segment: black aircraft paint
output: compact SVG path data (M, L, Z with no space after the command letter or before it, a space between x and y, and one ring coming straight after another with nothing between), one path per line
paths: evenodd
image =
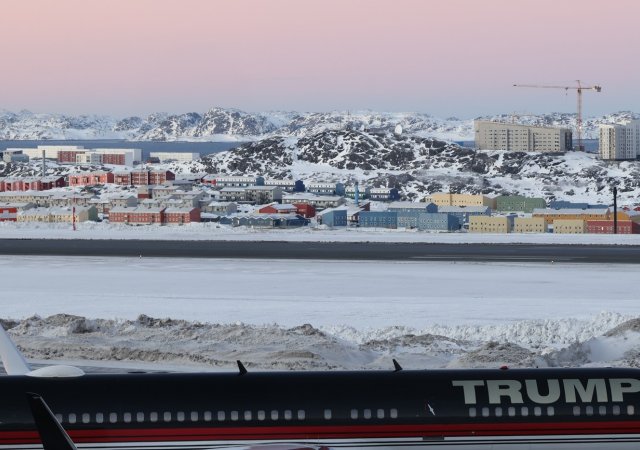
M557 449L589 448L630 449L640 446L640 369L551 369L388 371L336 372L270 372L182 374L154 373L86 375L64 378L46 378L18 375L0 377L0 449L38 448L40 440L25 393L35 392L43 397L79 448L114 447L132 449L152 445L154 449L255 448L276 444L282 448L319 447L362 448L372 446L380 448L498 448L507 449L540 448L550 445Z

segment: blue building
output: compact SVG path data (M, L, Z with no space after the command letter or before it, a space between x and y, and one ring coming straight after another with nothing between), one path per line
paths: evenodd
M417 227L419 230L432 231L458 231L461 227L461 223L458 217L452 214L444 213L421 213L418 218Z
M347 226L347 208L335 208L333 209L328 209L321 212L317 216L318 223L332 227Z
M413 212L417 211L421 213L434 213L438 212L438 207L435 203L413 202L406 201L404 202L394 202L390 203L387 209L388 211L403 212Z
M456 206L438 206L438 212L450 214L456 216L461 224L469 223L469 217L474 216L480 215L491 216L491 208L484 206L468 206L464 207Z
M393 229L397 228L398 218L398 213L393 211L362 211L359 215L359 227L389 228Z

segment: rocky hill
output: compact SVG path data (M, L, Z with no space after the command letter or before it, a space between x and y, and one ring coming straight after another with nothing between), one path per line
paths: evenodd
M611 162L599 161L593 154L570 152L562 155L533 153L493 151L478 151L442 141L413 135L399 135L387 132L370 132L351 130L327 130L301 138L287 137L274 137L243 145L229 151L208 156L197 162L174 164L171 168L178 172L198 172L263 175L269 177L283 177L306 180L354 182L374 187L386 186L399 188L406 199L420 200L430 193L441 191L480 193L491 195L518 194L543 197L548 200L563 199L584 202L609 204L611 200L611 186L617 185L622 202L630 204L640 203L640 161Z

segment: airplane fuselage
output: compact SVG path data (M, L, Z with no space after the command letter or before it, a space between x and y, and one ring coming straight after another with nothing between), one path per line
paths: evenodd
M103 448L106 443L124 449L205 449L237 446L246 447L274 444L356 448L471 448L534 449L552 445L554 449L617 448L637 448L640 443L640 369L512 369L508 370L462 370L334 372L258 372L239 375L235 373L86 375L72 378L38 378L26 376L0 376L0 449L39 448L39 440L25 396L26 391L41 394L79 448Z

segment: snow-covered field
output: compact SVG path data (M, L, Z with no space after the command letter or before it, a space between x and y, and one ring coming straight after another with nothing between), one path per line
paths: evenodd
M135 239L158 240L217 240L240 241L285 241L308 242L408 242L464 244L469 243L500 243L614 245L640 245L640 235L556 234L486 234L464 233L435 233L401 229L395 230L355 228L338 228L334 229L307 227L296 229L258 229L220 225L213 223L194 223L182 226L134 226L91 222L79 223L75 232L70 224L48 223L26 223L0 222L0 239Z
M231 367L238 358L257 368L389 368L392 356L400 359L405 367L491 367L505 363L513 366L578 365L639 365L640 323L635 282L640 270L636 265L518 264L426 262L396 263L377 262L214 260L125 258L7 257L0 260L3 283L2 317L8 320L12 335L29 357L37 359L94 360L127 360L204 368Z

